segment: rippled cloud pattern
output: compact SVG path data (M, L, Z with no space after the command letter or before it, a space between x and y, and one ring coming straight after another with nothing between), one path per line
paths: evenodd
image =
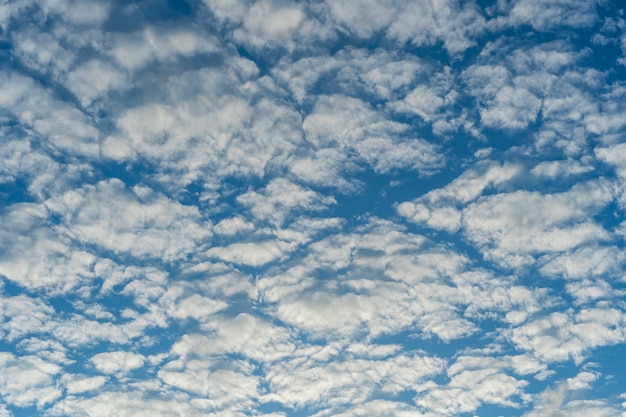
M109 417L457 417L626 417L626 19L622 3L602 0L354 0L350 1L228 0L15 0L0 2L0 417L44 416Z

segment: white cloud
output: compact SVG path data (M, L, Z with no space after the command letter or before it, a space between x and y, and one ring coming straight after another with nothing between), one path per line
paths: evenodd
M579 390L590 389L591 383L595 382L598 378L599 374L592 372L584 371L572 378L567 378L567 383L568 389L573 390Z
M45 138L53 147L70 154L87 155L93 157L99 155L99 147L96 142L99 132L92 124L88 117L68 103L58 100L50 90L42 87L31 78L13 72L3 72L0 76L0 87L6 92L0 100L0 111L19 122L21 126L29 130L36 136Z
M622 145L626 90L611 63L618 63L625 22L607 15L615 7L590 0L500 1L488 6L454 0L323 2L270 0L144 1L131 4L67 0L16 0L0 4L1 58L12 66L0 75L0 223L0 340L0 417L25 406L50 416L224 417L310 415L315 417L400 416L440 417L488 410L537 417L558 416L613 417L621 414L606 397L617 398L613 383L596 392L586 392L605 377L582 361L626 340L623 304L625 222L617 226L625 204L626 150ZM550 378L560 388L534 395Z
M48 213L44 206L32 203L23 203L10 206L3 214L3 222L7 225L4 232L0 238L0 245L3 249L3 256L0 256L0 273L9 279L27 288L46 288L51 291L65 291L88 283L93 277L92 266L96 258L89 253L81 250L70 250L69 240L48 228Z
M230 0L222 0L218 1L204 1L218 21L234 27L231 38L237 43L254 48L286 48L291 51L302 45L328 38L333 35L333 29L319 21L312 13L313 9L319 9L319 7L310 7L306 4L293 4L286 2L271 0L248 1Z
M211 372L204 369L193 369L195 364L190 364L191 369L187 368L185 372L175 372L164 370L159 371L158 375L166 384L191 392L202 397L195 400L193 404L202 406L202 408L219 410L227 407L244 409L251 404L251 400L259 396L257 378L229 370L218 370Z
M442 359L412 353L396 355L387 358L373 359L364 358L352 353L345 352L342 356L341 346L310 346L300 349L296 357L289 361L281 361L268 369L267 379L273 392L266 396L266 400L278 401L289 406L298 407L313 405L317 408L347 404L361 404L375 392L390 394L397 394L407 389L420 390L426 379L441 372L445 363Z
M489 127L496 127L518 129L527 127L529 123L531 123L535 121L541 106L541 100L526 89L506 86L499 90L496 94L492 101L487 104L480 112L482 122Z
M201 326L204 331L214 334L213 338L202 334L189 334L182 337L172 348L172 352L186 360L193 359L196 355L201 354L208 359L214 356L218 357L224 354L241 354L251 359L266 363L282 359L293 353L294 349L289 333L286 328L280 327L258 317L246 313L242 313L232 318L216 317L204 321Z
M146 187L134 187L131 191L120 180L113 179L68 192L56 199L47 202L47 207L62 216L63 222L59 230L81 242L99 245L116 253L126 252L138 257L150 257L170 260L179 258L196 247L197 243L201 242L211 236L210 224L202 221L200 213L196 207L184 206Z
M259 220L267 220L278 226L282 224L287 216L295 214L300 210L309 211L320 211L331 205L336 203L335 199L331 196L324 196L317 192L302 187L287 180L278 178L270 181L262 192L250 191L237 197L237 202L248 207L253 216Z
M171 398L161 398L138 390L129 392L113 391L102 391L91 397L73 396L67 397L54 405L48 412L54 416L64 416L79 413L92 417L108 417L115 415L122 417L173 417L183 415L191 417L207 416L206 410L199 409L190 404L188 398L179 399ZM235 414L224 414L230 417L235 417Z
M570 176L583 174L594 170L593 166L589 164L585 164L586 161L582 162L569 159L568 160L558 161L544 161L539 163L529 171L537 177L544 177L554 179L565 178Z
M375 336L411 329L424 337L435 335L445 341L461 338L478 331L474 321L487 317L497 317L515 322L523 321L528 315L541 309L540 300L545 301L541 291L530 291L518 286L513 286L486 273L464 270L468 260L463 256L433 244L421 236L402 232L389 223L373 220L358 233L330 235L308 246L308 255L281 273L264 275L257 284L263 299L275 304L276 312L282 320L319 338L347 337L363 333ZM518 310L520 317L504 316L510 310ZM332 280L324 279L331 276L336 278Z
M248 232L254 229L254 224L250 222L245 221L242 217L236 216L238 217L233 217L222 220L214 226L214 232L222 235L234 235L241 232Z
M408 169L426 173L439 167L442 162L434 146L419 138L409 138L405 141L399 141L396 137L408 130L408 126L386 119L376 112L367 104L359 100L338 96L328 96L319 98L313 111L303 122L303 127L308 141L316 148L320 149L337 147L344 152L354 152L377 172L385 173L397 169Z
M596 10L596 3L588 0L561 0L557 2L553 2L545 0L538 1L524 0L513 2L513 6L510 11L509 18L511 23L516 25L525 24L530 24L534 29L542 31L548 31L560 26L568 26L574 28L587 28L595 24L598 18Z
M182 57L191 57L197 54L215 53L219 50L215 41L205 33L196 33L188 29L178 29L147 27L144 30L128 34L117 34L113 35L110 43L111 47L108 53L123 67L131 71L136 71L142 68L152 61L166 62L175 60Z
M237 264L252 266L261 266L281 258L288 252L296 248L293 245L283 241L263 241L261 242L236 243L223 247L213 247L207 251L207 255L210 257Z
M527 383L497 370L491 369L464 371L451 377L450 382L443 387L430 389L423 395L418 395L415 400L418 405L444 415L455 415L461 413L473 412L483 403L513 407L517 404L510 398L518 396L523 393L523 389Z
M607 240L609 233L598 224L589 220L589 216L595 214L611 201L613 197L609 184L605 181L592 181L578 184L566 192L545 195L535 192L519 191L498 194L480 199L466 208L463 213L464 228L467 237L479 247L487 257L511 266L519 266L535 260L530 255L548 252L561 252L577 248L581 245Z
M52 34L48 33L43 33L33 28L16 31L13 38L15 47L15 52L20 61L25 65L41 73L51 73L55 76L65 73L71 66L74 62L76 58L75 54L63 47L59 39Z
M41 300L35 299L23 295L19 295L14 297L4 297L0 298L0 304L2 307L2 327L3 337L10 341L20 338L31 333L39 332L48 321L55 310Z
M621 410L616 409L607 402L602 400L588 400L574 399L569 390L568 383L562 383L554 389L548 389L542 392L536 402L532 410L525 414L524 417L563 417L567 416L582 417L586 416L591 417L616 417L623 416Z
M623 342L626 338L622 329L625 318L623 313L619 310L601 307L584 309L574 314L572 311L564 312L557 312L534 319L519 327L512 329L510 337L512 342L520 348L548 362L563 361L570 359L580 362L586 357L591 349Z
M500 187L518 176L522 172L520 164L501 164L490 161L482 161L474 167L467 170L452 182L442 188L433 190L416 200L399 203L396 208L399 214L416 223L424 223L432 228L445 230L452 232L458 230L462 222L462 211L458 208L458 204L465 204L478 198L484 191Z
M210 315L227 307L227 303L220 300L215 300L196 294L190 296L178 301L171 309L170 314L174 317L181 319L191 317L195 319L199 319Z
M122 376L134 370L143 366L145 360L144 356L136 353L123 351L116 351L112 352L105 352L97 354L90 359L98 371L107 374L114 374L118 376Z
M541 273L551 276L560 276L570 279L581 279L607 275L608 274L619 274L620 268L626 257L626 255L619 248L610 246L606 247L588 246L569 252L553 256L546 256L539 259L542 264Z
M352 34L358 37L367 38L379 33L383 33L392 40L402 43L409 42L419 46L430 45L441 40L449 52L454 53L462 52L474 44L474 37L484 30L484 20L478 10L468 4L462 7L457 2L447 2L443 3L428 1L424 1L409 3L398 3L393 1L377 2L366 0L362 0L357 5L338 2L330 2L330 10L333 18L345 27Z
M65 383L66 391L70 394L78 394L91 391L97 390L101 388L107 382L107 378L103 376L96 376L92 377L71 375L72 374L65 374L63 378L67 381Z
M129 87L125 74L124 74L108 63L96 60L92 60L83 64L74 70L67 74L67 83L68 87L79 99L83 106L88 106L95 100L107 93L113 90L122 90Z
M25 356L21 357L5 352L0 352L0 393L5 401L10 404L20 407L26 407L34 405L41 407L55 401L61 396L61 392L56 385L54 380L56 375L62 370L58 365L48 363L35 356Z
M421 80L433 79L432 82L437 82L432 65L413 56L399 55L388 51L378 50L372 51L361 49L339 50L335 55L330 56L324 55L307 57L294 61L283 59L274 67L272 73L280 84L285 84L298 102L302 103L304 99L318 94L318 89L324 92L329 91L346 94L352 96L364 93L388 100L398 98L405 94L412 85Z
M248 33L242 34L238 32L233 33L236 39L242 37L251 42L256 38L264 39L268 41L279 40L287 40L292 38L293 32L298 29L305 17L303 12L298 5L280 5L276 2L269 0L262 0L254 3L247 12L243 20L243 30Z
M383 400L373 400L372 402L360 403L352 407L347 411L336 414L333 415L336 417L425 417L425 415L421 413L415 408L403 402ZM325 415L321 413L317 415Z

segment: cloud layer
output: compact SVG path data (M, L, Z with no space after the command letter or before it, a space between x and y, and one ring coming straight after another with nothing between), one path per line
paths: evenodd
M249 0L98 2L18 0L0 6L0 416L340 416L557 416L624 417L626 390L622 361L626 339L625 209L626 205L626 71L626 25L620 5L589 0L476 2L423 0L334 2Z

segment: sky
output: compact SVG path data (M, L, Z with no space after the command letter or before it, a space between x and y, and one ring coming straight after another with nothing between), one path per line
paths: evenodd
M0 417L203 417L626 417L626 139L626 23L623 2L604 0L328 0L295 2L287 0L5 0L0 3Z

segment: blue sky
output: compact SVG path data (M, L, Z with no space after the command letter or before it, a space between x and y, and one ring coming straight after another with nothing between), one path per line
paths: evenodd
M410 417L622 417L626 416L626 283L624 241L626 234L626 20L619 2L583 0L417 1L373 0L291 2L287 0L123 1L13 0L0 5L0 417L43 416Z

